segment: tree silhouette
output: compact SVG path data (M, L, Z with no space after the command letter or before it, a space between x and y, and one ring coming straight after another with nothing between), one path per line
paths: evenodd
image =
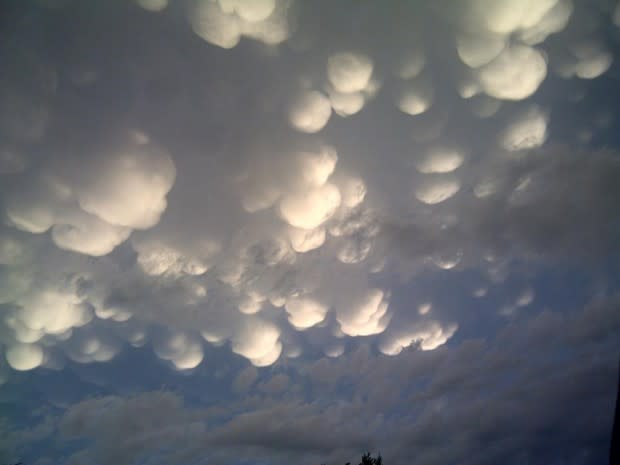
M383 464L382 457L379 453L377 457L373 457L370 453L371 452L366 452L366 453L362 455L361 463L358 465L381 465ZM344 465L352 465L350 464L352 463L348 462ZM326 464L322 464L320 465L324 465Z
M362 455L362 460L360 464L358 465L382 465L382 458L380 454L375 457L377 458L371 456L370 452L366 452L366 453Z

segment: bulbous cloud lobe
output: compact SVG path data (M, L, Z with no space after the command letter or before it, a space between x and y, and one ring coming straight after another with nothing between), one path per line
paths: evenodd
M27 53L0 53L6 74L0 80L0 179L0 341L8 372L110 361L126 349L151 350L167 367L189 374L227 370L210 362L224 353L246 366L267 367L307 362L309 358L342 358L361 343L397 359L410 350L432 351L450 343L459 328L488 328L473 322L492 316L503 323L540 309L543 294L534 283L542 269L576 257L580 248L594 263L615 247L617 210L617 156L591 149L609 144L615 118L613 106L601 100L600 76L614 80L614 49L606 31L617 16L611 8L594 8L581 0L483 0L404 2L398 10L373 1L347 9L329 1L320 5L292 0L133 0L118 15L84 18L83 27L67 27L81 18L67 2L47 2L63 14L46 16L68 39L50 43L51 53L25 30ZM262 393L280 392L295 381L265 384L260 369L238 386L264 386ZM121 58L112 32L90 39L85 29L96 31L126 30L129 46ZM57 43L76 44L61 61Z

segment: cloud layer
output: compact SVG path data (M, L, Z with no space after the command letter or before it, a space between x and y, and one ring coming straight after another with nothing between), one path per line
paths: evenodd
M139 0L87 7L78 1L38 1L10 7L0 53L0 203L0 389L14 390L47 373L70 376L102 388L104 396L86 400L83 390L54 413L59 428L68 439L85 438L85 450L57 452L71 463L186 460L170 446L180 440L189 458L210 445L214 464L273 452L280 461L340 460L359 450L386 445L393 463L405 463L407 442L420 445L420 463L498 462L511 455L522 462L545 463L564 460L532 437L545 434L558 451L574 434L554 404L539 413L529 431L523 411L536 412L566 380L560 369L573 373L582 391L565 390L556 398L585 403L584 411L605 411L597 401L610 367L605 329L615 330L612 307L616 304L620 199L615 100L618 9L604 0L485 0L402 2L393 9L377 1L351 6L347 2L284 0ZM157 361L158 370L175 380L212 376L204 393L195 398L145 385L148 372L126 394L105 374L136 354ZM580 441L590 454L579 463L596 463L602 427L592 419ZM226 383L223 413L207 399L223 379ZM563 348L541 342L537 352L525 342L545 333ZM536 359L522 368L514 361L520 350L534 353ZM535 380L547 363L554 376L547 382ZM505 387L512 377L536 393ZM370 387L373 365L385 379ZM454 446L439 447L436 440L454 436ZM508 434L508 416L515 418L517 433ZM576 321L593 328L588 340ZM409 408L400 419L394 412L401 403ZM579 341L578 354L570 352L572 337ZM477 429L470 426L477 414L483 417ZM577 302L568 317L567 300ZM563 279L577 284L556 286Z

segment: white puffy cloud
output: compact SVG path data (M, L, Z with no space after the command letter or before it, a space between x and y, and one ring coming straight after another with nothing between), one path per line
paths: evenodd
M167 332L154 339L153 344L153 349L157 355L161 359L170 361L176 369L181 370L192 369L196 367L202 362L204 355L202 345L198 337L179 331Z
M547 75L547 61L543 54L534 48L523 45L511 45L503 50L497 57L476 71L476 75L483 91L491 97L504 100L522 100L534 94Z
M67 213L58 217L52 229L52 237L56 245L60 248L77 252L93 256L100 256L107 255L117 246L128 238L131 232L130 228L122 226L113 225L101 220L96 216L78 210Z
M492 178L483 179L474 186L473 191L474 195L478 198L483 198L488 197L498 192L501 188L500 181L496 179Z
M282 194L281 190L274 186L270 185L251 184L245 186L243 194L242 193L241 203L243 207L247 212L252 213L269 208L274 205L281 195Z
M480 83L471 76L467 76L460 79L457 83L457 90L460 97L464 99L471 99L474 97L479 95L482 91Z
M479 287L473 291L473 296L477 298L481 298L486 296L488 292L488 289L484 287Z
M136 0L136 3L141 7L149 11L160 11L164 9L168 6L168 0Z
M222 9L218 0L198 0L193 3L189 18L190 22L195 33L208 42L214 45L227 49L235 47L239 42L241 38L241 25L239 20L234 14L228 14Z
M464 34L457 37L457 51L460 58L466 65L472 68L478 68L488 63L497 57L507 45L507 38L501 35L490 35L478 36L470 34Z
M328 309L328 307L311 297L305 296L301 297L292 297L287 300L285 307L289 317L289 321L295 328L303 330L314 326L321 322L325 319Z
M242 19L249 22L257 22L266 20L274 11L276 7L276 0L218 0L221 7L226 13L230 13L234 12Z
M439 268L445 270L449 270L457 266L460 262L462 258L462 254L461 250L456 252L447 252L435 255L432 258L433 263Z
M355 92L345 93L334 90L329 90L329 101L334 112L343 117L351 116L361 111L365 104L365 98L363 92Z
M515 304L519 307L530 305L534 300L535 296L533 289L529 288L525 288L519 295L516 300Z
M301 152L296 155L296 165L295 169L299 170L302 183L309 186L321 186L326 183L329 178L335 170L338 159L336 150L330 146L324 145L316 152Z
M447 342L454 334L459 326L455 324L442 325L440 322L430 320L417 323L409 330L401 330L398 335L389 335L383 339L379 347L382 352L387 355L398 355L403 349L415 344L419 344L420 349L425 351L429 350L433 350Z
M305 229L291 228L288 230L292 248L299 253L304 253L319 248L324 244L326 237L326 232L324 227L318 227L320 228L309 230Z
M559 0L508 0L497 2L490 0L466 0L460 8L451 13L463 15L459 18L463 27L469 30L481 30L500 35L508 35L539 24L554 7Z
M398 62L395 68L395 73L400 79L407 80L417 77L423 70L426 64L426 56L423 49L419 48L414 48L406 51L398 60Z
M457 194L460 189L460 182L455 178L434 177L421 180L415 189L415 197L420 201L427 204L432 205L438 204L447 200Z
M237 333L232 337L232 351L250 360L254 366L260 367L272 365L279 357L282 351L282 344L279 339L280 337L280 331L277 326L264 320L256 319L251 320L247 320Z
M190 0L180 5L172 1L164 15L148 14L133 4L127 10L141 35L118 64L106 34L81 42L82 27L66 29L79 46L59 71L63 89L49 102L30 89L30 73L24 73L23 92L11 102L0 124L9 153L0 150L0 197L6 229L0 229L0 349L9 371L55 367L65 358L78 383L67 395L102 382L97 391L126 392L141 386L114 374L150 348L166 368L196 372L167 374L198 403L208 394L208 407L184 412L177 401L161 394L87 402L69 412L63 425L88 443L69 463L189 463L195 452L213 464L244 461L240 451L257 461L256 450L277 451L271 462L296 460L296 450L311 451L300 462L315 462L326 449L325 462L341 464L339 453L366 443L378 447L397 430L423 444L443 411L456 432L465 421L444 405L474 386L496 386L479 382L476 373L511 361L484 347L501 322L495 310L514 315L503 335L518 326L548 302L534 301L538 273L583 254L596 269L598 256L615 256L613 225L618 203L616 155L597 165L595 152L575 153L574 163L563 163L572 148L554 150L547 112L567 111L553 126L561 133L574 119L595 144L605 145L614 128L597 122L602 81L570 80L542 95L546 64L580 78L595 78L611 64L607 29L578 13L586 7L606 15L610 10L575 0L576 16L567 0L483 0L403 2L398 10L374 1L349 10L335 4L276 0ZM166 150L137 133L131 140L108 144L108 130L139 121ZM227 389L198 389L184 375L236 390L241 398L227 410ZM124 29L123 15L102 15L102 30ZM397 410L401 399L426 400L405 419ZM557 103L578 84L584 101ZM399 427L385 429L378 412L394 414ZM178 16L185 7L191 24L177 36ZM421 463L448 462L431 450L419 457ZM109 363L123 349L148 345L128 357ZM144 9L159 10L168 2L136 0ZM14 109L26 109L15 125L4 117ZM327 388L303 377L321 372ZM56 44L45 44L46 56L57 57ZM438 17L444 8L455 10L449 22ZM283 426L267 420L281 417L295 419ZM354 43L364 53L340 54ZM174 441L188 436L197 440L188 445ZM398 392L413 381L416 392ZM94 41L102 55L89 56ZM454 339L458 324L468 330ZM35 378L13 374L18 382Z
M423 76L402 83L401 88L397 96L397 105L400 110L405 113L414 116L419 115L427 111L432 106L434 99L434 88L430 80L427 77Z
M137 261L142 270L149 275L157 276L166 274L173 275L203 275L209 268L209 262L212 256L219 251L219 245L215 242L208 241L203 243L199 250L194 249L195 255L191 255L175 248L162 241L154 239L140 239L136 240L132 240L132 245L138 253Z
M93 256L106 255L128 238L134 228L146 229L156 224L167 205L166 196L175 180L175 167L170 157L162 150L149 143L147 136L137 133L118 146L92 159L79 159L63 173L55 166L46 167L41 173L33 177L23 186L18 186L9 194L5 205L6 213L11 225L23 231L39 234L51 229L51 237L59 248Z
M548 114L537 106L532 106L525 111L519 114L506 126L500 137L500 143L503 148L510 151L526 150L541 146L545 141L547 137Z
M42 233L51 228L61 205L66 199L71 197L71 188L56 177L43 175L34 179L25 192L15 192L9 195L5 204L6 214L12 226L24 231L32 233Z
M458 149L443 147L436 147L429 150L426 154L420 161L416 163L416 167L419 172L427 174L432 173L448 173L453 171L460 167L464 160L464 155Z
M7 361L12 368L19 371L26 371L34 369L41 365L43 363L45 355L41 347L35 344L28 344L20 343L8 347L5 354Z
M57 335L75 327L79 327L88 323L92 317L91 311L81 298L77 296L70 291L50 289L41 289L26 295L18 301L20 306L12 316L30 330L38 331L41 337L45 334Z
M133 141L113 148L89 164L88 171L79 177L76 190L76 196L81 209L94 215L111 224L137 229L145 229L156 225L167 205L166 196L174 184L176 173L175 165L170 156L163 150L147 142Z
M75 362L80 363L107 362L111 360L119 353L122 348L121 341L114 336L103 332L98 332L89 328L84 328L84 330L74 333L63 348L67 356Z
M0 301L5 306L0 329L3 345L38 344L80 363L108 361L128 343L139 348L150 341L156 354L181 371L199 366L204 355L198 333L209 343L247 358L255 366L271 366L284 353L287 357L342 356L348 337L385 335L387 352L394 353L418 341L424 350L436 347L452 335L445 312L418 302L436 302L431 291L409 308L391 294L398 291L394 276L412 281L458 279L459 271L483 274L490 282L510 277L510 258L530 259L532 243L542 242L542 229L560 237L572 220L550 226L531 212L535 200L562 210L567 202L544 194L555 167L535 175L541 157L496 156L543 146L547 136L548 115L534 103L513 102L532 98L547 74L546 61L579 77L599 76L611 51L597 24L578 19L567 0L466 0L443 11L450 1L427 7L414 4L378 16L378 3L351 20L371 23L381 16L390 19L395 33L377 40L373 35L350 42L336 25L350 13L329 5L316 15L333 19L319 32L312 18L312 7L288 0L192 0L187 3L188 21L198 35L219 48L234 48L243 38L250 39L235 51L219 50L197 39L180 60L174 35L163 43L145 40L131 56L129 118L118 118L116 105L99 105L97 124L54 112L47 99L33 95L31 132L2 126L9 135L0 152L0 195L8 232L0 231ZM105 63L89 63L72 63L66 75L77 101L65 103L82 117L94 108L89 100L115 84ZM162 143L161 147L141 132L116 142L106 126L120 127L136 120ZM75 270L81 281L73 290L47 280L58 270ZM407 328L406 313L424 321L401 333L388 327L391 321ZM170 3L162 0L135 0L143 8L157 12ZM602 175L596 172L569 184L587 189ZM176 10L164 15L137 14L138 20L165 22ZM486 246L499 249L495 261L484 260ZM95 69L93 79L75 79L76 72ZM527 294L508 303L515 308L528 302ZM352 43L363 45L360 52L341 52ZM554 96L550 93L544 107L554 110ZM52 100L62 112L64 95ZM274 47L293 36L296 44ZM419 20L439 27L418 28ZM204 68L205 56L218 65ZM26 104L25 92L13 99ZM431 50L449 51L437 58ZM583 83L585 96L593 83ZM596 193L597 204L607 201Z
M518 32L519 39L524 43L530 45L534 45L542 43L547 39L549 35L560 32L567 26L573 12L573 4L571 0L558 0L552 8L548 9L546 13L535 23L531 23Z
M421 315L425 315L429 313L432 309L432 304L428 302L421 304L418 307L418 313Z
M479 118L489 118L495 115L500 109L502 105L501 100L495 99L483 94L472 97L470 100L470 107L473 114Z
M336 308L336 317L344 334L351 336L366 336L380 333L384 331L389 323L391 315L388 312L389 305L386 294L380 289L369 289L349 298L347 302L339 303Z
M347 238L340 241L341 243L336 256L339 261L346 264L360 263L367 258L372 248L372 241L368 238Z
M247 230L241 232L233 241L230 249L232 253L217 264L215 270L218 280L227 286L233 301L239 309L246 313L255 313L262 308L264 302L268 300L274 304L283 305L282 299L286 293L290 292L291 278L288 274L295 269L297 257L287 237L283 234L273 235L273 231L269 230L260 233L256 230Z
M27 326L20 320L11 315L4 318L4 324L12 331L12 335L15 340L24 343L35 343L41 340L44 335L43 331L39 329L33 329Z
M337 185L340 191L341 195L342 206L351 209L358 207L365 199L367 192L366 183L360 177L351 175L343 175L334 180L335 184Z
M247 295L242 297L237 307L241 313L249 315L254 314L260 312L263 306L265 299L262 295Z
M132 317L132 313L126 309L121 307L115 306L103 306L95 308L95 315L99 318L105 320L110 320L118 322L122 322L127 321ZM134 334L133 338L136 338L129 341L131 342L137 342L140 338L140 336Z
M368 87L373 73L373 63L372 59L363 53L349 52L339 52L329 56L327 64L327 75L330 82L336 91L343 93L351 93L363 91Z
M241 189L241 202L244 209L251 213L270 208L285 194L303 194L305 190L323 186L335 170L338 159L337 151L330 145L322 144L313 150L301 150L285 157L261 158L252 162L240 179Z
M331 358L335 358L339 357L343 355L345 351L345 349L344 345L340 344L337 344L326 347L323 352L329 357Z
M285 41L289 36L291 32L288 15L290 0L193 0L190 5L189 12L189 21L195 33L211 44L226 49L234 48L244 36L272 45L276 45Z
M594 79L605 73L611 66L613 62L613 55L604 43L599 40L586 38L577 41L573 44L569 45L566 49L553 55L554 61L552 62L555 70L561 77L566 78L577 77L583 79Z
M291 125L296 129L302 132L309 133L316 133L325 127L328 122L331 115L332 108L329 99L324 95L317 91L304 91L295 99L289 110L289 120Z
M279 210L282 217L289 224L294 227L305 229L313 229L319 227L333 215L341 204L341 197L340 192L336 186L329 183L323 185L309 190L292 193L282 198L279 205Z

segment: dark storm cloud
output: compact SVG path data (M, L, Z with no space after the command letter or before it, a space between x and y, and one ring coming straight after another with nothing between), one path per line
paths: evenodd
M536 158L515 162L509 171L505 169L494 171L493 167L480 166L473 174L482 178L487 177L490 183L505 184L502 198L455 204L454 211L467 211L460 222L437 233L427 225L390 223L385 224L388 241L412 257L448 250L450 246L471 252L475 257L487 252L528 259L547 259L551 256L565 260L599 259L603 255L617 253L619 219L615 208L620 195L615 181L620 173L620 163L617 155L609 152L587 153L568 147L554 147L537 154Z

